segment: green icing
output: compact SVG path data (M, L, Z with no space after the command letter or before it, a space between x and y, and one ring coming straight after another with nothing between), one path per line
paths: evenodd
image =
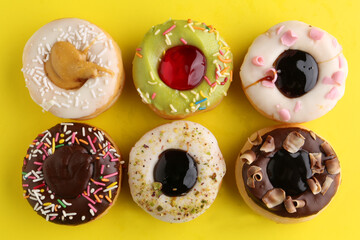
M216 86L212 88L204 79L197 87L191 90L180 91L171 88L162 82L158 74L158 69L159 61L167 49L184 44L180 39L183 38L187 43L200 49L206 57L207 63L206 77L213 83L216 81L215 76L216 65L212 62L218 63L221 70L224 69L224 63L219 60L217 55L213 56L221 50L226 55L222 58L232 59L232 54L216 30L210 33L208 32L210 28L202 23L193 22L193 26L204 28L208 31L196 29L193 33L186 20L170 20L162 24L154 26L148 31L139 47L138 53L142 55L142 58L136 55L133 62L133 76L135 85L144 102L155 106L158 110L172 116L183 115L196 111L201 111L202 108L208 108L219 102L226 93L230 85L230 75L225 75L218 78ZM175 24L176 26L168 35L172 44L167 46L166 38L162 33ZM196 102L200 101L205 98L200 95L200 90L208 99L200 103L200 107L195 110L197 106ZM225 63L230 68L225 72L229 74L233 67L233 63ZM224 85L218 84L224 81L225 77L229 78ZM170 103L176 110L176 112L171 110ZM152 97L155 92L157 94L153 100ZM150 72L152 72L154 79L152 79ZM193 103L192 107L189 105Z

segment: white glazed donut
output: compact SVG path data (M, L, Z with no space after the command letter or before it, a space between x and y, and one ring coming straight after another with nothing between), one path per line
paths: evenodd
M264 115L278 121L296 123L306 122L320 117L332 109L343 95L345 90L345 82L348 72L347 62L342 52L342 48L334 37L322 30L298 21L286 21L278 24L272 27L265 33L256 38L250 47L240 70L240 75L244 91L250 101L255 108ZM312 88L301 96L293 97L288 97L280 91L277 85L277 78L279 73L275 68L275 64L279 56L289 49L302 51L311 55L316 62L318 67L318 74L317 81Z
M45 111L49 111L58 117L76 119L88 119L96 116L106 110L116 101L120 94L124 84L124 72L120 49L110 35L95 25L84 20L73 18L65 18L50 22L38 30L28 41L24 49L23 58L23 71L27 87L33 100L42 107ZM83 57L82 63L76 59L73 62L63 61L74 67L76 61L81 63L91 64L96 67L96 73L85 79L81 79L83 85L71 89L55 84L49 75L46 69L46 62L52 63L51 56L54 44L68 42L67 46L71 47L70 51L81 53ZM105 71L98 70L105 69Z
M225 161L219 148L216 139L209 130L197 123L186 121L176 121L158 127L145 134L135 145L130 152L128 169L130 190L134 201L143 209L154 217L163 221L176 223L189 221L199 216L207 209L208 209L215 199L226 171ZM170 149L171 150L175 149L184 151L190 155L196 163L197 173L193 187L180 196L170 196L166 195L161 187L165 187L159 182L155 182L155 176L156 166L159 162L160 157L163 152Z

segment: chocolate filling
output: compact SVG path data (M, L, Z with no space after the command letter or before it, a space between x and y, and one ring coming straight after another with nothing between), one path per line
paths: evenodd
M284 217L297 218L309 216L317 213L328 204L337 191L340 179L340 174L329 174L325 168L324 173L316 173L311 176L314 177L319 181L321 186L323 184L327 176L331 177L334 180L330 187L324 195L320 193L314 195L307 185L306 181L300 188L294 187L299 181L304 182L309 176L307 171L306 162L301 163L302 160L294 164L302 166L303 170L293 169L293 171L301 171L306 170L305 173L302 173L297 176L290 175L287 180L292 182L282 183L283 190L286 192L286 196L291 196L293 200L305 200L305 207L297 208L295 213L290 213L285 209L284 204L281 204L272 208L267 208L265 204L262 201L262 197L270 190L276 187L279 187L277 182L281 177L277 176L277 181L271 181L268 172L269 164L274 157L284 150L282 146L284 141L290 132L296 131L301 134L305 139L305 143L298 152L303 153L303 152L314 153L321 153L321 164L325 166L325 161L329 159L323 150L320 146L324 141L319 138L313 139L308 131L298 128L278 128L262 136L263 142L267 138L268 134L274 138L275 150L267 153L260 151L262 144L252 147L251 149L256 155L256 159L249 165L245 163L242 169L242 173L245 189L249 197L260 206L265 209L272 212L277 215ZM255 189L246 185L248 169L252 166L259 166L262 170L262 181L255 181ZM274 173L281 170L278 169L273 171ZM286 168L293 164L291 164L282 168ZM331 157L336 158L336 155ZM270 168L275 167L270 165Z
M159 155L159 159L154 168L154 178L155 182L159 182L162 184L161 191L167 196L173 197L176 196L182 196L189 192L196 183L198 174L196 164L194 158L185 151L177 149L168 149L163 152Z
M274 64L278 77L275 83L276 86L280 91L283 95L289 98L294 98L301 97L315 87L316 83L317 83L319 70L318 69L318 65L316 61L309 53L299 50L286 50L278 57Z

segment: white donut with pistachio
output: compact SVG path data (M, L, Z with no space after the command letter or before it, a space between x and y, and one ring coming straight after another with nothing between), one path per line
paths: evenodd
M133 199L139 206L154 217L163 221L176 223L190 221L205 212L210 206L216 198L223 177L226 171L225 161L219 148L216 139L211 132L200 124L188 121L177 121L157 127L146 134L135 144L130 153L129 166L128 172L130 189Z

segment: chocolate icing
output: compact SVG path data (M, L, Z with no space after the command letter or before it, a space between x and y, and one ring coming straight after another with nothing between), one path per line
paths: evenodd
M271 152L267 153L259 151L262 144L254 146L250 149L256 154L256 159L249 165L245 163L242 169L242 173L245 189L249 197L255 201L258 205L267 210L272 212L277 215L284 217L297 218L309 216L317 213L329 203L336 192L340 182L340 174L329 174L325 169L323 173L315 173L313 176L317 178L321 185L322 185L328 175L334 180L327 192L323 196L321 193L314 195L309 188L305 191L301 193L293 195L286 194L287 196L291 196L293 200L305 200L306 203L304 207L300 208L299 207L295 213L288 213L283 204L281 204L272 208L267 208L261 199L266 193L268 191L274 188L269 179L266 169L270 160L282 147L283 142L289 133L293 131L296 131L305 137L305 142L301 149L310 153L322 153L321 161L324 166L324 161L330 158L326 157L325 153L320 146L324 141L318 137L315 139L312 138L309 131L299 128L278 128L267 133L262 136L263 142L269 134L274 138L275 146L275 150ZM247 171L253 165L261 167L263 176L262 181L255 181L255 188L251 188L246 185L247 179Z
M102 131L86 124L78 123L61 123L38 135L30 146L24 159L23 172L23 180L24 196L37 213L50 221L60 224L75 225L87 222L92 220L103 213L112 203L118 192L121 173L120 162L120 156L110 141ZM106 176L109 181L101 180ZM106 189L114 186L112 190ZM54 154L51 152L55 150ZM57 179L61 181L54 181Z

